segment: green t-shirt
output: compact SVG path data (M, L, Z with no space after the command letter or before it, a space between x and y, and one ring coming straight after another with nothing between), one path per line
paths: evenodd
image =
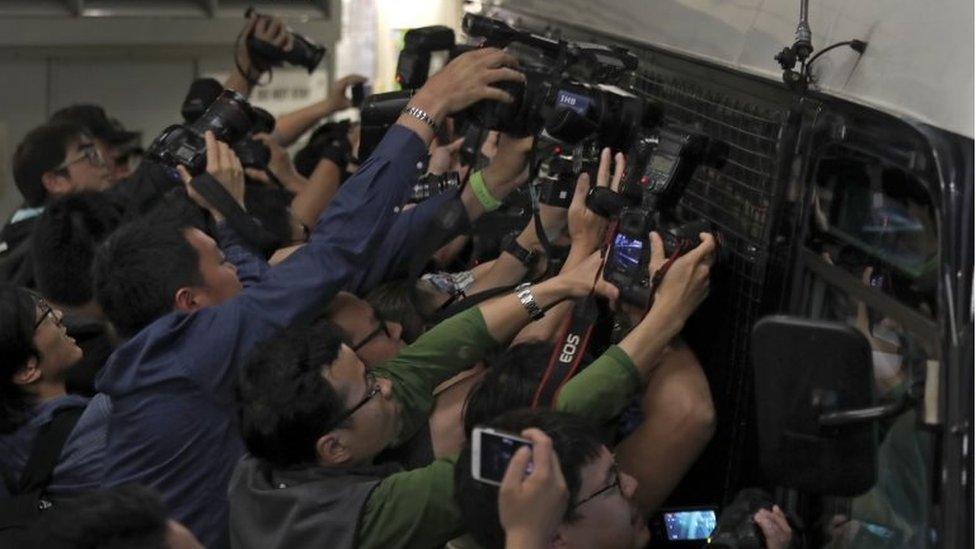
M425 467L392 475L382 480L368 498L359 524L358 547L380 549L441 547L449 540L462 534L461 520L453 496L454 457L439 459ZM393 391L400 405L403 424L398 442L406 441L427 422L434 402L434 390L440 383L473 366L499 345L491 336L479 308L472 308L439 324L401 352L395 358L376 369L376 374L393 380ZM613 346L563 387L557 398L557 409L584 415L600 424L618 416L640 385L639 375L631 359L619 347Z

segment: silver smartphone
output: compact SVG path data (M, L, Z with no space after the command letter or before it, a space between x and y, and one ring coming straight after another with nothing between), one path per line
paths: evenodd
M473 429L472 436L471 474L474 479L489 484L500 486L509 462L519 448L523 446L531 446L531 442L523 437L485 427L478 426ZM525 473L531 473L531 461Z

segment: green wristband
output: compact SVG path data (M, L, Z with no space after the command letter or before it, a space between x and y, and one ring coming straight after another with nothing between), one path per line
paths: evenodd
M470 178L469 184L475 196L484 208L487 213L498 209L502 203L491 195L485 184L482 172L480 170L473 173Z

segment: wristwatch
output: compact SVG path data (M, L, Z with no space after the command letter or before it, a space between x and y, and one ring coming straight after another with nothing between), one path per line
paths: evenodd
M503 250L513 256L524 266L528 269L531 269L538 257L537 253L529 250L521 246L518 242L515 234L510 234L506 241Z
M519 299L521 304L533 321L543 318L545 313L538 305L531 290L532 284L528 282L518 285L515 289L515 294Z

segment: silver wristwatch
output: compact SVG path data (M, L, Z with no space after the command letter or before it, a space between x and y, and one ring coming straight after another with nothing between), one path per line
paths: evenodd
M515 289L515 293L524 309L526 310L532 320L538 320L544 317L544 311L538 306L531 289L532 284L528 282L518 285Z
M430 115L425 111L419 108L412 106L408 106L403 109L403 113L418 119L423 122L436 132L438 129L438 125Z

